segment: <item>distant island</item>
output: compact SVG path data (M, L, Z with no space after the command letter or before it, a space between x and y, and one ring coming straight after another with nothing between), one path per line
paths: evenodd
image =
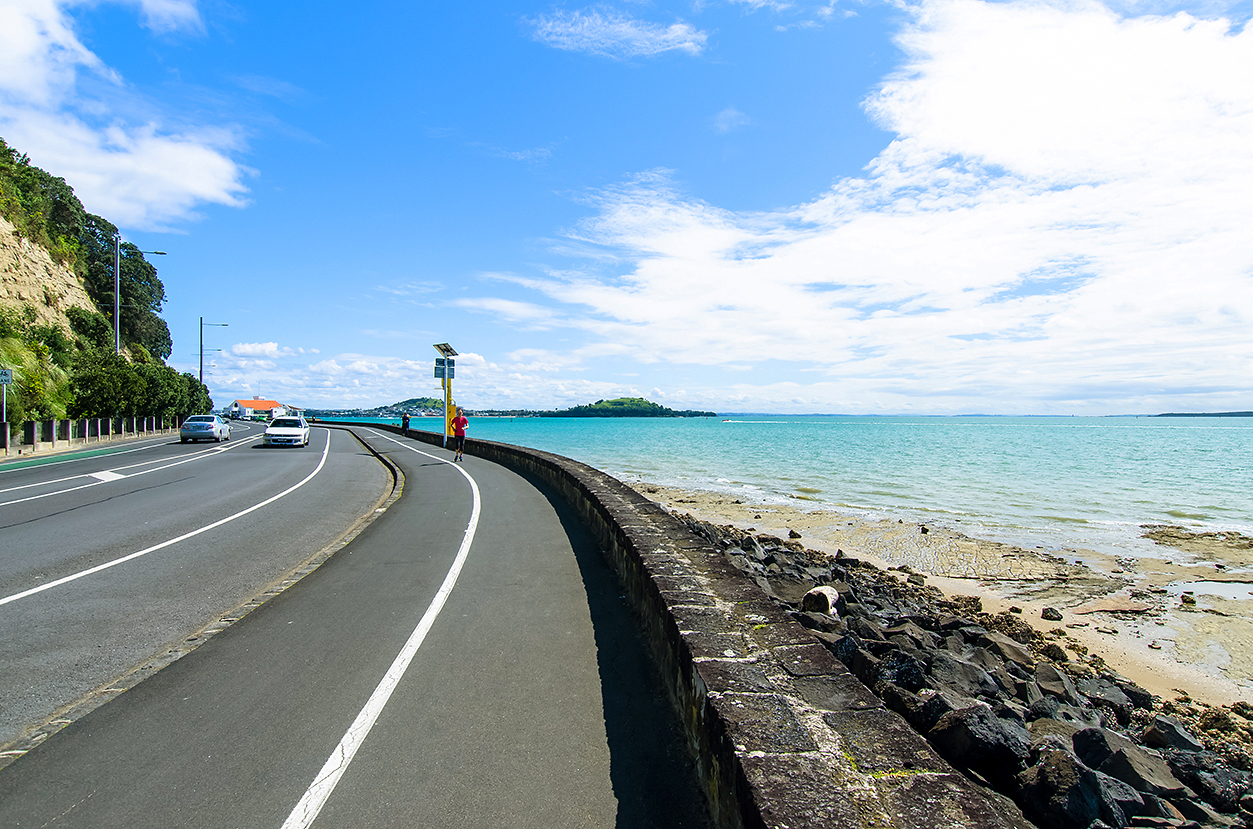
M562 410L538 412L539 417L717 417L716 412L689 410L674 410L649 401L643 398L620 398L611 400L599 400L594 403Z
M621 398L612 400L599 400L594 403L562 410L526 410L467 409L467 413L472 416L513 417L717 417L716 412L687 410L673 410L642 398ZM352 418L357 417L382 418L399 418L406 414L413 416L438 415L442 413L443 402L440 398L419 397L369 409L305 409L305 415L312 417Z
M1242 412L1197 413L1167 413L1156 415L1154 417L1253 417L1253 411L1244 411Z

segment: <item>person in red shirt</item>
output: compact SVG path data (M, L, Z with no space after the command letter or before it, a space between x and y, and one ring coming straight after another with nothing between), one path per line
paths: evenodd
M468 421L463 408L457 407L457 416L452 422L454 432L456 452L454 461L462 461L465 438Z

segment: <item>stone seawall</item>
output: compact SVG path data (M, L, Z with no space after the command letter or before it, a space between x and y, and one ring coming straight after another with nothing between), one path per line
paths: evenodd
M685 727L688 744L699 769L715 826L726 827L928 829L1032 826L1011 802L982 788L949 765L899 715L891 711L804 628L792 620L727 560L726 556L661 508L613 477L566 457L501 443L469 439L465 452L514 468L551 486L575 508L601 545L639 619L669 693ZM410 437L439 446L440 434L410 430ZM398 433L400 428L376 424L356 424Z

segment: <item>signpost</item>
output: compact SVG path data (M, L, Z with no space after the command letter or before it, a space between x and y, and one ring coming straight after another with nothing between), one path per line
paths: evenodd
M3 449L6 456L8 452L10 434L7 419L7 386L13 382L13 374L12 369L0 369L0 423L3 429Z
M452 396L452 382L455 372L455 362L453 358L459 353L448 343L433 344L433 346L441 356L435 360L434 377L440 379L444 393L443 400L443 419L444 423L442 445L447 448L447 439L451 431L451 419L453 401Z

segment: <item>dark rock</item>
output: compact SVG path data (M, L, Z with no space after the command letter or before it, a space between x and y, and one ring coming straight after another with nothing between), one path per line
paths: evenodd
M1036 666L1035 679L1040 689L1045 695L1052 696L1073 705L1078 705L1082 702L1070 677L1060 671L1054 666L1048 663L1041 663Z
M1204 800L1222 812L1237 812L1241 807L1243 798L1249 797L1253 789L1253 773L1232 767L1219 754L1209 751L1192 751L1169 749L1165 752L1166 760L1176 778L1195 790Z
M1030 751L1030 736L1020 723L999 718L986 706L978 705L946 713L928 733L928 737L941 755L959 767L972 769L994 783L1004 785L1025 767Z
M917 712L917 722L910 721L916 728L924 734L930 731L944 715L951 711L964 709L979 704L977 699L960 695L951 690L943 689L925 689L919 695L923 702L922 708Z
M1124 781L1141 792L1171 799L1185 796L1186 792L1184 785L1172 774L1168 765L1161 759L1152 755L1147 751L1133 745L1129 748L1120 748L1099 765L1098 770ZM1076 741L1085 731L1081 731L1075 735Z
M1016 680L1012 690L1015 697L1025 705L1029 707L1041 700L1045 699L1037 684L1032 680Z
M1127 822L1127 817L1117 801L1102 789L1100 776L1068 752L1054 749L1044 753L1039 764L1018 774L1019 800L1026 814L1045 829L1065 829L1094 825L1094 821L1104 820L1108 826L1123 827Z
M894 683L881 680L873 688L874 694L882 700L886 707L904 717L913 727L917 728L916 722L921 720L921 712L924 705L923 701L917 694Z
M1170 804L1175 807L1185 820L1193 821L1204 826L1220 827L1233 825L1234 821L1221 815L1205 803L1184 798L1174 801Z
M990 674L992 674L1004 667L1004 663L1001 658L995 655L985 647L980 646L969 649L963 657L963 660L978 666Z
M961 628L975 626L972 621L963 617L949 614L944 614L937 617L935 630L947 632L960 630Z
M1041 613L1041 618L1048 621L1062 621L1063 617L1062 613L1056 609L1051 607L1045 607Z
M921 627L913 621L903 621L884 629L884 634L889 638L900 636L906 638L911 642L914 649L929 649L937 647L940 641L937 635Z
M1160 714L1155 716L1153 721L1143 732L1142 739L1145 745L1156 748L1172 748L1187 752L1200 752L1204 750L1204 746L1190 733L1186 729L1179 720L1174 717Z
M1120 688L1110 681L1099 678L1088 678L1080 681L1077 685L1077 690L1086 696L1092 704L1110 708L1114 713L1119 723L1125 725L1130 722L1130 717L1133 706L1132 701Z
M810 589L801 599L801 611L832 615L842 615L847 602L835 587L828 585L822 585Z
M882 659L878 667L878 680L896 684L915 693L925 685L927 678L925 666L919 659L904 652L896 652Z
M1142 794L1144 805L1141 814L1148 817L1162 818L1174 821L1181 821L1185 819L1181 812L1168 801L1164 799L1151 794Z
M1101 787L1102 799L1113 803L1125 815L1129 818L1144 811L1144 796L1129 785L1122 781L1098 771L1096 774Z
M872 687L879 680L879 659L865 650L857 649L852 655L851 660L848 664L849 670L868 687Z
M862 639L866 641L886 641L883 629L877 622L865 616L852 614L852 605L845 605L849 610L849 615L846 620L850 631L854 632Z
M1123 677L1115 676L1112 681L1126 694L1136 708L1147 710L1151 709L1153 704L1153 695L1143 688L1132 681Z
M968 644L977 644L980 639L988 633L987 629L979 625L967 625L958 629L958 632Z
M850 633L842 637L832 646L828 646L834 655L847 666L851 666L854 654L857 651L863 649L863 644L857 635Z
M1067 704L1060 704L1054 716L1065 721L1074 723L1083 727L1103 727L1100 717L1094 710Z
M1053 697L1042 697L1041 699L1030 704L1028 708L1028 720L1043 719L1053 719L1057 713L1060 707L1059 701Z
M1079 759L1091 768L1098 768L1117 751L1125 749L1136 749L1135 743L1117 732L1097 727L1082 728L1074 734L1072 741L1075 752Z
M1046 739L1050 737L1061 737L1064 741L1064 745L1068 747L1073 746L1072 737L1080 728L1072 723L1049 718L1038 718L1028 724L1028 730L1031 736L1033 745L1039 745Z
M843 633L847 631L847 625L840 619L823 613L811 612L798 612L789 614L803 626L811 630L820 631L828 633Z
M999 689L998 685L986 671L979 666L958 658L946 651L938 650L932 653L929 673L935 683L951 688L963 696L972 697L988 696L995 697Z

